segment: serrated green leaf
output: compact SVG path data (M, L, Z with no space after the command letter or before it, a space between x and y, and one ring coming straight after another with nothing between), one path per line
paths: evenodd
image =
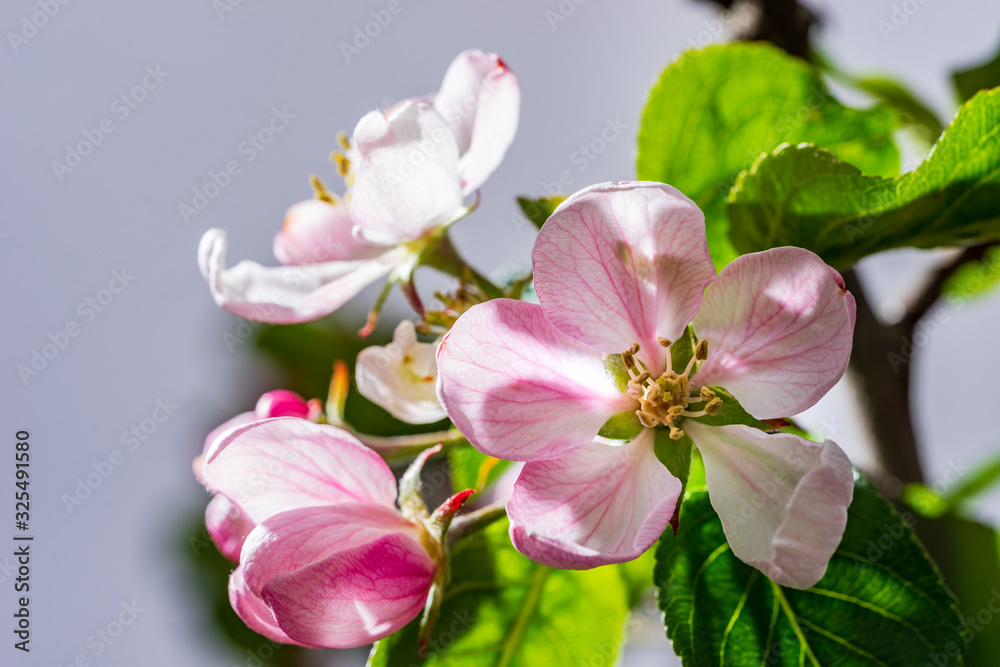
M982 90L986 90L1000 86L1000 49L997 54L990 60L980 65L953 72L952 79L959 101L964 102L970 99Z
M369 667L467 667L491 666L534 667L545 665L591 665L598 667L614 665L624 637L624 623L628 612L629 588L615 565L584 571L562 571L534 563L515 551L507 538L507 521L499 522L461 542L452 553L451 580L446 590L439 620L422 661L418 654L416 621L376 644L369 659Z
M855 162L870 172L888 176L898 171L899 157L890 135L898 122L895 113L885 107L862 111L845 107L829 94L816 68L769 45L758 43L736 43L687 52L663 71L644 109L638 135L637 177L641 180L659 181L672 185L691 197L705 212L710 251L719 270L738 255L726 235L729 223L724 210L724 199L739 173L749 167L762 152L770 151L783 142L809 142L826 147L844 159Z
M567 197L563 195L557 196L551 196L534 199L523 197L517 197L518 204L525 215L539 230L555 210Z
M780 587L733 555L706 492L693 492L683 505L679 533L671 540L663 540L658 548L655 578L669 638L685 667L852 666L914 667L929 664L952 667L962 664L957 654L965 649L959 630L960 620L955 604L934 567L904 521L865 479L858 479L844 537L821 582L806 591Z
M850 82L859 89L869 94L899 112L904 123L916 129L919 136L929 147L940 135L944 128L936 114L911 91L900 82L884 76L869 75L850 77Z
M931 248L1000 239L1000 88L978 95L962 107L929 156L915 171L891 179L868 175L814 145L786 146L760 158L739 180L730 195L727 210L732 224L730 236L736 248L743 253L788 245L811 249L836 268L846 268L868 255L899 247Z

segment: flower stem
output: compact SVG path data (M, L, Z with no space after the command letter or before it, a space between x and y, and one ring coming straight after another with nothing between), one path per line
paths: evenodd
M449 546L472 534L480 531L506 516L505 502L498 502L470 513L457 516L453 521L448 531L447 538Z

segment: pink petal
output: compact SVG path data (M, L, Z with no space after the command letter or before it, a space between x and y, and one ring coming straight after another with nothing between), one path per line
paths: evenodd
M377 505L348 504L300 509L276 515L259 526L248 539L243 555L247 589L261 597L272 611L279 627L292 639L304 644L334 648L362 646L394 632L421 612L438 567L420 541L420 528L404 519L393 509Z
M275 236L273 246L275 256L280 263L288 265L300 265L322 263L332 261L345 261L371 259L384 252L382 248L360 243L352 234L354 222L350 219L348 205L340 201L333 204L317 199L312 199L295 204L289 208L285 216L282 230Z
M847 522L847 509L853 497L854 478L849 458L834 442L828 440L820 445L786 433L768 434L744 425L713 427L686 420L682 426L698 447L704 462L710 500L719 516L733 552L738 558L759 569L777 584L795 588L809 588L822 578L831 557L840 543Z
M716 276L707 245L703 214L688 198L670 186L657 183L632 182L596 184L577 193L562 203L541 229L533 251L535 287L547 317L562 332L604 353L620 353L637 341L643 347L640 356L654 374L662 369L663 354L656 337L677 340L699 307L703 288Z
M203 457L207 455L212 445L220 436L233 428L254 422L260 419L255 412L245 412L237 415L231 418L211 431L206 437L203 447L202 454ZM197 474L198 479L201 480L201 475Z
M410 254L403 248L393 248L374 258L354 261L334 261L303 266L265 267L255 262L245 260L230 268L225 267L227 244L224 231L210 228L202 238L199 248L199 265L217 304L232 313L251 320L284 324L311 321L334 312L365 288L407 260Z
M505 298L477 305L462 315L440 344L438 353L439 397L454 425L481 451L497 458L528 461L552 458L591 443L602 425L612 416L636 403L618 390L606 373L600 354L557 331L545 317L540 306Z
M636 559L654 543L668 526L681 490L681 484L654 455L652 430L646 428L634 441L620 446L594 442L557 459L526 463L507 505L512 543L521 553L538 562L563 569L584 569Z
M247 520L235 506L225 496L215 495L206 507L205 520L206 528L212 540L223 556L232 561L238 563L240 559L240 553L247 536L254 527L253 523Z
M454 135L444 118L431 105L406 101L386 117L381 111L370 112L360 120L354 132L354 142L359 154L349 212L356 224L355 235L369 243L388 246L416 240L435 228L453 221L462 207L462 197L458 172L458 152Z
M467 50L459 55L449 66L439 91L434 100L434 106L448 122L456 138L460 157L459 164L463 193L467 195L480 187L501 162L516 133L520 108L520 87L516 76L495 53L486 54L477 50Z
M374 452L345 431L332 426L316 424L299 418L282 417L252 423L232 430L216 441L207 455L203 473L206 485L213 491L226 495L250 521L258 524L277 513L297 508L348 502L373 503L393 507L396 499L396 481L387 464Z
M243 577L243 567L239 566L229 577L229 597L232 608L248 627L267 638L279 643L288 644L305 645L291 639L278 626L270 609L262 599L248 590Z
M287 390L273 390L262 395L256 404L255 412L258 419L263 419L286 416L304 418L308 418L311 411L308 402L295 393Z
M694 321L696 336L708 339L708 358L693 378L699 386L717 385L728 389L749 413L760 420L794 415L812 406L842 377L850 357L855 317L855 300L845 289L841 276L810 251L791 247L782 247L739 257L725 268L706 291L702 306Z

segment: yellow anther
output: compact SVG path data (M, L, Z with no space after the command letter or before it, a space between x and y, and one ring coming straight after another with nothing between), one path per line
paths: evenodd
M721 398L716 397L707 403L704 409L707 415L715 415L723 405L723 402Z
M310 183L314 191L314 196L320 200L332 204L336 204L336 197L329 192L319 177L314 174L310 176Z
M339 146L346 151L351 149L351 145L349 141L345 132L341 131L336 134L336 140Z
M716 397L715 392L708 387L701 387L700 394L701 400L706 401L710 401Z
M632 346L628 349L633 355L638 353L640 349L638 342L633 342Z
M680 405L674 405L667 409L666 417L663 421L668 422L675 420L684 410L684 407Z
M635 363L634 354L631 350L627 350L621 354L622 360L625 367L630 370L635 369Z
M669 435L670 439L674 440L678 440L684 437L685 435L684 431L676 427L671 426Z
M641 384L647 380L651 377L649 371L644 371L634 378L634 383Z
M342 178L347 176L350 172L351 163L347 156L339 152L334 152L331 157L336 166L338 174Z
M708 341L705 339L701 339L696 343L694 352L695 354L695 359L699 361L703 361L707 359L708 353Z
M668 339L662 337L658 337L657 339L660 345L665 348L669 348L673 342Z

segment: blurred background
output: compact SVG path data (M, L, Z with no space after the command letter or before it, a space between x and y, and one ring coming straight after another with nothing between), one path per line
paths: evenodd
M0 5L2 93L0 259L3 328L0 479L12 486L15 431L31 433L32 639L30 656L14 650L4 623L0 663L32 665L144 665L256 665L275 652L264 640L231 623L225 612L225 565L203 534L201 517L207 498L190 471L207 431L286 382L281 367L259 349L257 329L215 307L195 262L198 240L210 226L229 230L231 264L245 257L272 265L271 242L288 205L311 196L310 172L340 188L329 156L339 129L349 132L365 111L437 89L447 64L466 47L498 52L519 76L524 99L518 135L505 160L483 189L482 207L452 231L457 248L481 271L498 275L527 264L534 233L521 217L514 198L633 178L635 134L648 89L664 66L685 49L731 38L713 3L690 0L476 0L406 0L374 38L354 40L388 1L267 3L256 0L188 0L165 3L132 3L110 0L7 0ZM1000 4L987 0L882 2L845 0L807 3L822 19L815 41L843 70L888 73L903 80L946 120L956 111L950 71L987 60L1000 42ZM998 448L992 400L982 400L980 410L949 410L956 396L991 396L1000 318L1000 294L955 307L914 359L916 419L929 482L952 481ZM858 269L880 313L890 321L938 254L902 251L867 259ZM872 460L849 388L840 386L802 419L809 427L838 441L860 466ZM625 665L676 664L653 614L650 624L636 624ZM366 651L292 656L293 649L280 649L274 659L291 664L362 665ZM11 550L0 546L0 616L10 619L15 603ZM375 294L369 289L338 316L337 325L349 333L360 327ZM602 153L581 164L577 151L610 127L621 128ZM379 332L384 337L409 310L397 292L387 305ZM993 493L974 506L980 518L1000 523L1000 495ZM428 270L417 278L426 298L444 283ZM317 350L324 375L330 358L354 353ZM268 127L282 126L266 143L248 141ZM2 516L13 512L13 489L2 493ZM211 184L233 159L240 173ZM66 155L82 140L94 146L87 155ZM572 174L568 187L555 184L564 169ZM114 634L123 609L132 622Z

